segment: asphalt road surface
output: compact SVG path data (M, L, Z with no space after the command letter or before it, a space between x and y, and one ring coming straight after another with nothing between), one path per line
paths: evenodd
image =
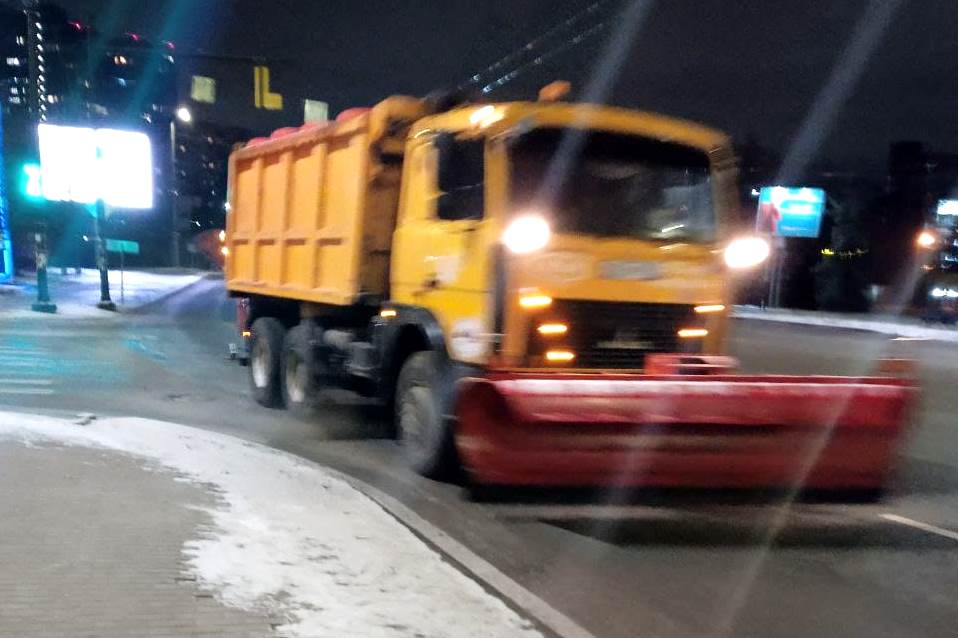
M654 494L623 506L620 494L605 494L589 503L521 502L475 502L460 485L427 481L406 470L373 414L349 394L332 393L327 412L315 422L300 422L284 412L257 407L247 393L247 370L226 360L227 343L233 339L233 309L219 281L205 280L139 313L110 320L0 319L0 408L67 415L85 413L147 417L194 425L256 441L332 466L386 492L595 635L604 637L663 636L954 636L958 619L958 348L929 342L897 341L875 334L737 320L732 351L749 371L844 374L866 372L876 356L911 356L920 361L924 393L921 422L910 443L893 492L879 504L802 503L793 505L715 495Z

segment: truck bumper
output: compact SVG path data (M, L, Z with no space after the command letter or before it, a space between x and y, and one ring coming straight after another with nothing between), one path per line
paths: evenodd
M731 488L873 489L882 487L892 470L917 397L914 386L902 379L723 375L695 377L680 376L499 373L460 381L456 410L456 444L465 469L476 484L524 486L601 486Z

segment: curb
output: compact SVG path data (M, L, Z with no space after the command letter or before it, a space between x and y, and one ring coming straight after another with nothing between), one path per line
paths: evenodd
M845 317L838 317L826 315L800 314L777 311L766 311L755 308L736 306L731 316L735 319L752 320L812 326L826 328L862 331L909 339L934 341L946 343L958 343L958 329L936 328L919 325Z

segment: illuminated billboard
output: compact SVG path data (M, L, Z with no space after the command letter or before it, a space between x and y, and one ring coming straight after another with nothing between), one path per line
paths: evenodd
M958 227L958 200L954 199L943 199L938 202L936 213L936 220L938 225L944 227Z
M125 209L148 209L153 207L153 157L150 139L145 133L104 128L98 129L40 124L38 130L41 165L41 185L43 197L48 200L92 204L101 198L109 207Z
M817 188L792 188L777 186L775 187L763 187L759 194L757 225L757 231L781 237L818 238L826 200L825 191Z

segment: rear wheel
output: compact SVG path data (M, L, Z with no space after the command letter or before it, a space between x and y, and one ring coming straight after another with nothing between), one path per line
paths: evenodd
M438 478L448 474L454 464L453 439L452 432L444 420L442 405L439 394L439 373L438 358L435 352L416 352L406 360L399 374L396 391L395 408L397 435L407 463L414 471L427 477Z
M261 405L274 408L283 406L282 393L280 385L280 369L282 349L286 330L279 320L269 317L262 317L253 322L251 329L250 360L250 383L254 399Z
M301 324L288 331L283 347L282 362L282 390L285 403L288 409L298 417L308 419L315 416L319 392L322 386L324 368L313 345L315 328L307 324Z

